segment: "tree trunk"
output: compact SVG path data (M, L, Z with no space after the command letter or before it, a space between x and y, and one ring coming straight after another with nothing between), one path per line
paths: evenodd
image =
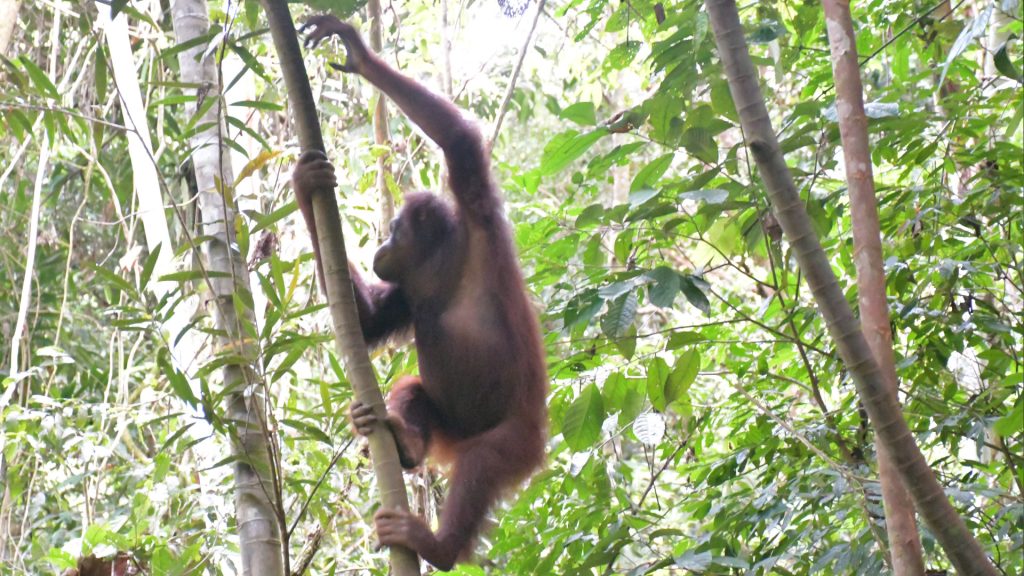
M898 378L895 370L877 204L873 182L873 174L856 43L848 0L822 0L825 14L836 88L836 101L849 193L857 275L859 308L864 335L880 370L881 383L889 393L888 402L898 403ZM893 456L876 435L879 472L892 565L895 576L919 576L924 574L925 567L912 502L899 477Z
M312 194L312 201L321 254L325 287L332 319L337 353L342 358L357 399L375 409L380 423L368 437L370 451L379 488L383 507L408 510L408 502L395 442L388 428L383 424L386 413L383 397L377 384L360 327L336 198L333 190L327 189ZM316 109L291 16L284 0L260 0L267 14L273 41L281 63L295 128L301 149L325 151ZM408 549L391 547L392 575L407 576L420 574L418 557Z
M395 209L395 204L389 184L389 175L393 151L389 135L387 101L383 94L379 90L374 89L377 99L374 109L373 118L374 141L377 148L387 148L387 153L378 150L377 164L376 187L379 195L380 209L379 227L377 232L379 242L383 242L389 235L389 224L394 217ZM380 0L369 0L367 4L367 11L370 24L370 45L373 52L377 54L382 54L382 12Z
M286 573L286 557L282 537L284 532L280 485L275 480L278 469L273 446L269 441L265 388L252 364L257 361L258 353L249 335L256 333L253 310L246 303L252 300L241 294L251 293L244 255L238 252L233 233L237 213L233 201L234 195L228 188L234 180L228 147L224 144L225 124L222 116L220 83L213 55L202 56L207 47L205 42L179 53L182 82L194 85L196 98L187 108L193 114L203 97L216 99L197 123L210 126L190 139L199 195L198 203L202 218L199 233L207 239L203 244L208 271L219 274L207 279L213 299L216 326L221 335L216 350L244 360L226 364L223 370L223 385L227 393L227 414L233 428L232 449L236 458L235 475L236 510L243 575L282 576ZM178 43L183 44L209 33L208 9L205 0L176 0L172 7L172 21Z
M949 501L912 436L894 396L886 386L880 369L853 313L847 302L812 226L775 136L747 47L734 0L705 0L719 53L749 149L755 160L774 208L774 212L787 237L839 352L856 385L858 392L881 442L894 457L896 465L920 512L955 567L962 575L994 575L998 573Z

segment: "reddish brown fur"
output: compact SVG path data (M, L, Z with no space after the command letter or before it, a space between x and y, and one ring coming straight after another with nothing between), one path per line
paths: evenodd
M537 320L529 302L499 193L490 176L490 162L480 132L450 103L394 71L365 48L356 30L332 17L319 16L306 25L314 28L307 44L337 33L348 48L348 62L340 68L362 75L389 96L444 151L456 204L454 209L432 194L412 194L393 224L391 238L378 250L373 267L386 282L367 283L355 272L354 285L364 334L372 344L410 327L414 331L421 376L400 378L388 398L389 423L395 432L403 467L418 466L427 454L451 460L450 492L443 508L439 531L434 535L421 520L399 511L381 510L375 518L381 543L407 546L444 571L470 551L487 512L505 490L516 486L543 462L546 431L547 376ZM293 180L303 214L310 213L310 192L333 187L333 173L323 157L307 154L299 161ZM353 421L360 432L372 429L373 417L363 405L353 405Z

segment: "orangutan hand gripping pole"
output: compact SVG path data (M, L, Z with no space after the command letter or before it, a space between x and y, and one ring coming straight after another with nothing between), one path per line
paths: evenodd
M547 378L538 324L528 299L499 192L491 179L489 158L480 132L453 104L392 69L367 48L356 30L332 16L316 16L304 25L307 47L338 34L348 51L347 62L335 68L363 76L396 103L444 152L456 203L454 209L438 197L424 192L409 194L400 213L391 224L391 236L376 252L372 268L383 282L369 284L353 269L353 278L362 329L370 345L411 327L418 352L420 375L399 378L388 397L388 423L395 435L404 468L418 467L427 455L452 463L449 493L442 511L439 531L435 533L419 518L403 511L380 509L374 519L381 544L407 546L436 567L446 571L471 551L484 517L503 492L518 485L544 462ZM320 153L306 153L299 161L292 177L299 204L309 225L312 216L310 191L335 185L333 168ZM349 408L354 427L361 434L369 433L376 421L369 407L357 402ZM310 226L319 263L318 244Z

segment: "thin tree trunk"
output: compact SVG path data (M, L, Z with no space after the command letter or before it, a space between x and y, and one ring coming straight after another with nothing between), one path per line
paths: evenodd
M451 63L452 39L452 35L451 26L448 18L449 12L448 0L441 0L440 4L441 16L442 60L442 89L445 95L449 100L453 100L453 83ZM445 177L444 181L448 181Z
M873 173L856 42L848 0L822 0L825 14L836 88L836 103L849 192L858 286L858 299L863 332L880 370L881 383L889 392L888 402L898 403L898 379L894 364L877 203L873 181ZM893 572L897 576L921 576L925 569L912 500L899 478L893 456L877 435L875 441L878 454L878 465Z
M127 15L121 13L116 19L110 20L110 5L96 1L99 21L103 28L119 102L127 131L129 158L132 168L134 194L138 202L137 215L141 223L147 248L151 253L160 250L149 287L158 300L177 288L177 283L158 280L162 276L174 270L174 247L171 241L159 176L157 170L147 116L129 35ZM183 338L181 333L191 320L194 310L188 306L178 306L162 326L169 336L171 355L175 365L187 375L194 373L200 345L198 339L186 334ZM203 420L197 420L198 433L202 436L212 432L212 428ZM193 389L198 395L199 387L195 384ZM132 238L125 238L131 244Z
M214 300L215 322L220 333L217 350L244 359L226 364L223 370L223 385L227 393L227 413L233 427L232 450L236 458L235 475L236 510L243 576L282 576L286 574L287 558L282 538L284 522L274 447L269 441L266 389L253 365L259 354L251 343L255 325L253 310L244 303L251 300L244 296L250 290L244 255L239 252L232 232L237 212L232 202L235 195L227 188L234 181L228 148L222 140L225 125L221 112L221 86L213 55L202 56L207 46L202 43L178 54L182 81L195 86L196 101L187 107L194 114L203 97L216 99L197 123L210 126L191 137L192 155L199 193L198 203L202 218L200 232L207 240L203 243L207 266L216 276L207 278ZM172 22L179 45L207 35L210 29L206 0L176 0L172 7Z
M496 117L495 125L487 146L488 152L492 149L500 133L501 126L509 105L531 41L537 26L539 19L543 12L546 0L538 0L535 15L530 28L524 40L520 51L518 60L508 84L505 94Z
M356 398L375 409L381 423L386 415L383 397L377 384L360 327L336 198L333 189L315 191L311 197L321 253L325 288L331 314L337 353L342 358ZM325 150L316 109L291 16L285 0L261 0L279 58L289 97L294 126L302 150ZM381 424L368 436L369 446L383 506L388 508L408 510L409 506L395 441L388 428ZM396 576L420 575L418 558L410 549L391 547L391 572Z
M391 160L393 152L389 135L388 120L387 99L379 90L374 89L377 98L373 116L373 125L375 146L387 148L387 153L382 153L378 149L376 187L379 195L380 207L380 216L378 230L378 241L383 242L389 234L389 224L394 217L395 205L391 190L388 184ZM382 12L380 0L369 0L367 4L367 11L370 23L370 45L374 53L381 54L383 45L382 36Z
M774 207L774 212L788 239L842 359L850 373L879 438L893 456L905 486L910 490L918 509L957 570L964 575L998 575L997 571L949 501L912 436L894 396L886 386L880 369L823 251L785 161L769 117L748 50L734 0L705 0L719 53L747 143Z
M21 378L17 377L21 369L21 356L31 358L30 339L27 323L28 310L32 307L32 291L43 188L48 169L51 152L51 142L38 128L38 119L36 125L40 152L37 162L35 179L27 233L24 271L14 331L11 336L8 374L15 377L0 396L0 414L12 401L23 403L28 396L31 379L25 375ZM0 539L0 559L8 558L8 549L16 555L17 542L22 534L20 525L14 522L15 502L7 479L11 466L5 444L0 442ZM59 42L62 18L60 11L54 10L54 23L50 28L50 46L55 47L51 53L48 65L48 76L54 79L59 53ZM27 346L24 354L19 350L23 338ZM71 76L70 70L65 77L65 83Z
M20 7L20 0L0 0L0 55L5 55L17 23L17 18Z

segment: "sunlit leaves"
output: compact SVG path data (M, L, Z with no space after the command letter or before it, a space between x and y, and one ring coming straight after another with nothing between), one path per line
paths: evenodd
M606 57L603 64L606 70L620 70L630 64L636 57L642 44L639 40L631 40L622 43L613 48Z

